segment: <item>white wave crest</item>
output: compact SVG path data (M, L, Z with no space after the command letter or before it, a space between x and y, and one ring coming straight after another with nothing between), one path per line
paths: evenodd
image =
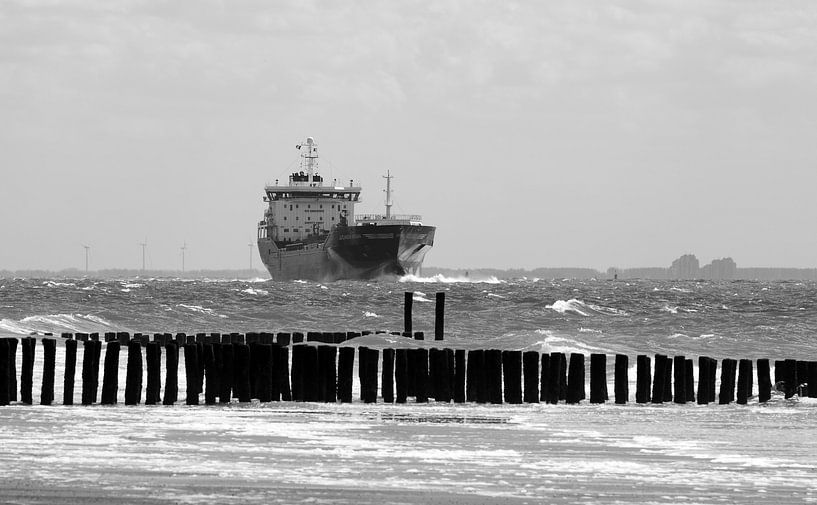
M36 315L26 317L18 321L6 318L0 320L0 332L28 335L34 333L85 332L89 333L95 332L118 331L122 329L101 317L90 314L54 314L50 315Z
M216 313L213 309L207 308L201 306L193 305L182 304L178 304L177 307L181 307L194 312L210 316L218 317L223 318L227 318L227 316Z
M668 305L664 305L661 310L673 314L677 314L678 312L679 307L671 307Z
M544 339L537 342L536 346L538 346L541 352L545 353L556 352L562 352L567 354L574 353L581 353L585 354L598 353L610 353L608 349L603 348L588 344L567 336L559 336L548 330L538 329L536 333L544 336Z
M546 309L550 309L563 314L568 313L572 313L586 317L593 315L608 315L627 316L626 311L610 307L606 307L593 304L589 304L577 299L571 299L569 300L558 300L550 305L546 305Z
M379 317L376 313L367 311L364 311L363 313L364 317L371 318L375 318Z
M252 295L266 295L270 294L266 290L258 288L259 289L250 288L248 288L243 290L240 292L246 293Z
M454 277L447 277L441 274L437 274L430 277L423 277L410 274L400 277L398 280L403 283L409 282L420 283L479 283L498 284L505 283L506 281L498 279L494 276L475 278L462 276Z

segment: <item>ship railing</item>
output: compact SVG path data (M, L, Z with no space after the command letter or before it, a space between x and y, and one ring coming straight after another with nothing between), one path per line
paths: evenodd
M387 218L384 214L355 214L355 221L422 221L422 215L394 214Z

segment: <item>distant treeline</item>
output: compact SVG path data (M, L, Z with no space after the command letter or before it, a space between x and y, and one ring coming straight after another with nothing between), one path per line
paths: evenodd
M612 268L604 272L589 268L557 268L511 269L475 268L471 269L457 268L424 267L422 271L423 276L442 275L448 277L468 277L474 279L487 279L493 277L500 279L524 278L554 279L611 279L617 276L618 279L637 279L668 280L685 278L678 275L670 268L655 267L622 269ZM735 268L729 277L723 276L714 276L705 270L701 271L699 276L689 277L690 279L713 280L750 280L769 281L784 280L817 281L817 268Z
M79 269L65 269L60 271L44 270L20 270L14 271L0 270L0 278L80 278L84 277L106 279L116 279L140 277L147 278L219 279L242 279L269 278L268 272L260 270L241 269L233 270L226 269L218 270L192 270L183 272L179 270L150 270L128 269L105 269L86 272Z

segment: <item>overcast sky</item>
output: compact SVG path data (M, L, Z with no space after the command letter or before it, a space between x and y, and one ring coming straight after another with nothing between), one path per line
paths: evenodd
M0 8L0 269L84 267L84 243L91 246L91 268L141 267L141 242L147 238L148 268L180 269L182 243L187 242L186 268L245 268L263 209L263 184L287 177L299 155L294 144L311 135L319 142L323 172L330 178L361 180L364 201L357 212L382 210L382 176L388 168L394 176L396 213L419 213L439 230L425 265L454 267L667 266L682 253L695 253L703 263L729 255L741 266L817 267L817 1L718 1L488 2L435 0L427 2L129 1L1 1Z

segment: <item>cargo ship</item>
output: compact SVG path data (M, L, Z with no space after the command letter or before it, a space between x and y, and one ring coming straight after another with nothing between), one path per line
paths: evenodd
M267 204L263 218L258 224L257 244L260 257L274 280L304 280L331 281L343 279L371 279L383 277L397 277L409 274L419 275L424 257L433 245L436 227L423 225L421 215L395 215L391 213L391 173L386 174L385 214L355 214L355 205L359 203L362 188L350 180L348 186L339 185L335 179L329 185L318 172L318 147L313 137L295 147L300 151L300 170L290 175L286 185L266 184L264 200Z

